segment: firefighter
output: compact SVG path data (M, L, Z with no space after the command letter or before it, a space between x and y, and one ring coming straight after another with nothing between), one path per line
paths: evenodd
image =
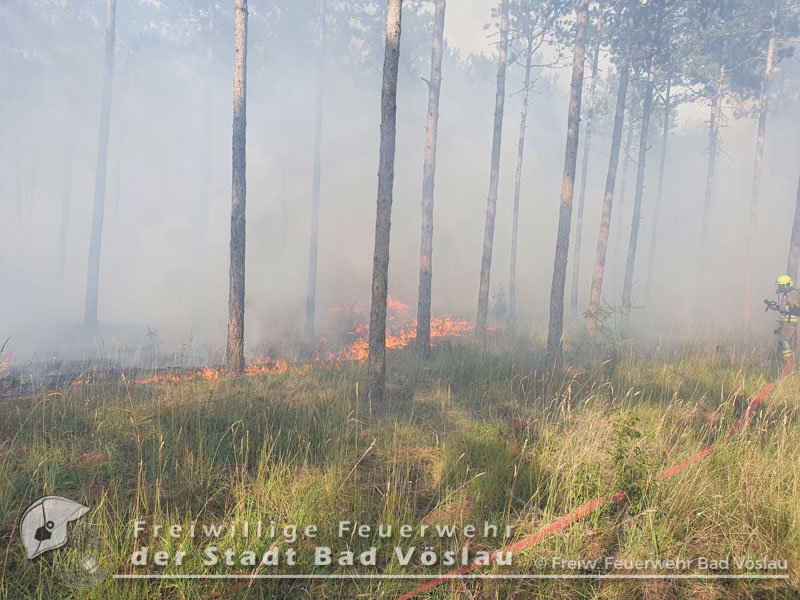
M769 309L776 310L781 313L774 333L778 335L778 346L785 363L793 358L794 348L796 343L798 326L798 319L800 319L800 290L793 287L793 279L785 274L778 277L776 281L776 293L779 297L779 302L772 302L765 300Z

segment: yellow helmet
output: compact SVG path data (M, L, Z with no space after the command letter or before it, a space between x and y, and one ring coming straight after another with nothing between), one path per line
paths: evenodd
M776 281L777 286L789 287L793 287L793 280L789 275L785 274L778 277Z

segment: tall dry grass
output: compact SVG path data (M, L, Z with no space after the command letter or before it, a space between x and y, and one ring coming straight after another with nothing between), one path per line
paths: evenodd
M19 516L29 502L48 494L64 495L92 506L91 518L110 524L107 533L113 573L280 573L347 574L356 569L338 566L212 567L202 564L204 540L133 535L136 519L162 525L243 521L318 526L318 537L293 544L304 557L316 544L360 553L376 545L380 564L359 571L392 574L437 573L439 567L400 566L392 554L394 545L491 551L530 534L580 504L621 489L629 495L625 502L602 510L516 557L511 568L489 567L480 572L533 572L539 559L666 558L772 557L790 562L790 581L648 580L477 580L445 582L426 598L787 598L797 588L800 545L798 378L793 375L780 384L747 429L708 458L672 480L656 481L652 475L664 466L680 462L723 435L767 378L770 356L763 352L741 353L727 341L688 347L616 348L609 359L601 351L571 355L571 365L560 370L543 368L538 342L497 334L487 349L464 344L441 350L430 363L420 363L410 350L389 355L388 403L371 407L366 399L364 368L354 365L220 381L138 385L123 377L104 381L93 370L95 384L44 390L31 397L4 398L0 406L0 600L44 598L393 598L419 583L405 580L108 580L92 590L69 590L54 574L55 556L26 561L18 537ZM485 523L514 526L511 537L435 539L420 535L420 525ZM338 521L414 527L411 538L337 537ZM132 567L131 554L146 544L151 551L187 552L183 565ZM230 542L236 553L289 547L281 538L235 538Z

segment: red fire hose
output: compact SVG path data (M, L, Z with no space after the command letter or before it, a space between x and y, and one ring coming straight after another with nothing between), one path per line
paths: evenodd
M616 504L625 499L624 492L616 492L609 497L596 498L580 506L544 527L532 535L494 552L488 560L477 560L460 568L439 576L421 585L415 589L399 597L398 600L409 600L447 580L491 563L500 553L517 552L532 547L548 537L564 529L595 512L598 508L607 503ZM727 442L748 422L755 410L781 380L787 376L794 358L790 357L786 362L780 376L761 390L752 400L745 411L735 423L722 440ZM665 479L675 476L697 462L708 457L716 448L716 441L685 461L662 470L656 474L656 478Z

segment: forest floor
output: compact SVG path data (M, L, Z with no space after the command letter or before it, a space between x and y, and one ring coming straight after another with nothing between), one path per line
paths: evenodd
M0 400L0 600L42 599L397 598L428 579L114 579L113 574L439 574L455 567L420 562L423 550L456 551L456 568L466 547L469 560L522 539L587 501L623 490L626 500L605 507L515 556L511 565L481 567L470 574L583 575L579 578L447 580L419 597L443 599L536 598L796 598L800 587L800 378L793 373L776 386L746 429L680 474L661 481L654 476L661 468L684 461L726 433L747 407L748 399L776 376L775 359L768 352L723 340L647 348L620 346L607 361L590 345L569 357L570 366L557 370L542 369L540 341L495 334L485 349L464 341L438 349L430 363L419 362L411 349L389 353L388 400L378 407L367 402L364 365L346 364L211 381L137 383L124 377ZM19 522L26 505L45 495L65 496L91 507L87 519L103 532L110 576L93 589L68 588L56 574L65 557L57 549L29 562L20 543ZM651 565L639 570L610 567L606 560L684 560L692 565L672 574L783 574L786 579L602 578L594 575L665 573ZM198 525L239 523L237 533L216 540L186 533L193 520ZM376 566L341 566L335 563L341 551L364 552L376 547ZM246 549L262 554L276 549L282 563L276 567L243 565ZM736 567L735 560L786 560L787 568ZM334 565L314 565L314 547L331 547ZM371 534L361 538L350 524L340 533L340 521L371 525ZM211 567L203 563L209 545L218 545L220 563ZM453 538L430 533L436 524L459 526ZM395 548L417 548L408 565L401 566ZM147 547L147 566L132 566L132 555ZM298 540L286 542L282 527L297 524ZM393 525L393 537L378 537L378 524ZM702 557L731 564L697 568ZM284 563L289 546L297 550L296 566ZM232 547L235 565L224 565L223 549ZM167 566L154 564L156 551L167 552ZM185 527L176 538L166 532L176 523ZM313 539L301 530L310 524L318 528ZM187 552L181 566L175 565L177 551ZM403 524L411 526L408 538L399 533ZM576 568L563 562L571 559L585 561ZM474 538L463 526L476 524ZM146 523L137 536L135 521ZM261 538L253 530L262 521Z

